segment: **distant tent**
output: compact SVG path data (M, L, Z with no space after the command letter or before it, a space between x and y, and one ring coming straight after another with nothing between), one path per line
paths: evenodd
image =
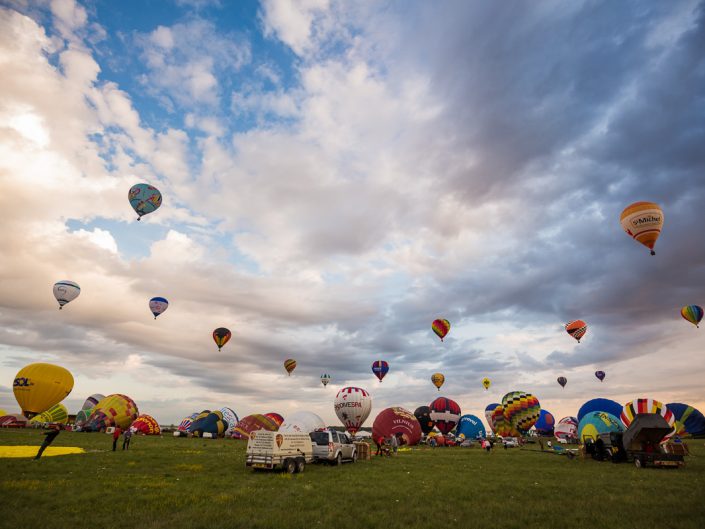
M11 414L0 417L0 427L13 428L26 427L28 423L28 419L20 414Z

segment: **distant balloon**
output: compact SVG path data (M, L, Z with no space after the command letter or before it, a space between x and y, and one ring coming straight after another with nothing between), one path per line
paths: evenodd
M599 411L595 411L586 414L580 421L578 427L578 437L580 442L583 443L588 439L596 441L600 434L612 432L620 432L624 431L624 427L617 417L605 412Z
M441 387L444 384L445 378L443 374L439 373L435 373L431 376L431 381L438 389L439 392Z
M162 202L162 196L157 188L147 184L141 183L131 187L128 194L128 199L132 207L138 215L138 220L141 220L141 217L154 211L160 207Z
M135 433L143 435L160 435L161 431L159 424L151 415L139 415L131 425L130 429Z
M431 410L430 414L431 418L435 423L435 427L444 435L453 430L459 421L461 414L460 406L454 401L445 397L437 397L429 406Z
M152 297L149 302L149 306L150 310L154 316L155 321L158 316L167 310L169 303L165 298L161 297Z
M609 399L601 398L595 398L597 399L592 399L584 403L580 408L577 417L579 423L586 414L595 411L600 411L608 413L618 418L622 412L623 406L617 402Z
M637 414L648 413L661 414L671 427L674 427L675 421L675 417L672 411L664 404L657 400L645 398L639 398L625 404L622 410L620 418L625 427L629 427ZM664 439L668 438L674 434L676 430L672 430Z
M491 380L488 378L486 377L482 379L482 384L486 391L487 390L489 389L491 385Z
M387 439L393 435L400 439L402 445L417 445L420 439L422 431L419 423L414 414L401 407L392 407L383 410L378 414L373 423L372 430L372 438L376 441L380 439Z
M387 362L382 360L379 360L372 363L372 370L375 375L379 380L381 382L386 375L389 370L389 366Z
M577 440L578 425L578 421L576 417L565 417L561 419L554 429L554 436L558 439Z
M195 418L200 414L196 412L183 419L178 427L178 431L186 432L192 423Z
M298 411L291 414L287 415L283 422L279 428L279 431L284 432L310 433L319 429L325 428L325 424L321 417L314 413L309 411Z
M230 330L226 328L218 328L213 331L213 338L217 346L219 351L220 351L223 346L229 341L232 335Z
M700 436L705 434L705 417L701 412L689 405L680 403L670 403L665 406L674 414L675 422L676 434L681 437Z
M224 436L231 436L239 422L239 419L235 411L228 407L223 407L219 410L223 417L223 420L228 424L227 428L224 433Z
M662 210L657 204L650 202L635 202L624 209L621 214L620 221L623 228L628 235L651 250L651 255L655 255L654 246L661 232L664 219L664 215Z
M557 382L564 388L567 383L567 378L562 376L557 378Z
M354 434L358 431L369 415L372 407L372 397L367 391L361 388L353 387L345 387L338 392L335 398L334 409L339 419L350 433Z
M272 412L268 413L266 413L265 416L273 420L277 425L277 427L280 427L284 421L284 417L278 413Z
M580 339L584 336L586 332L588 327L586 323L582 320L576 320L570 322L565 325L566 332L574 338L580 343Z
M539 419L541 407L537 398L530 393L519 391L515 391L506 394L502 399L502 403L505 417L512 427L522 433L528 431L535 423Z
M64 305L70 302L78 297L80 293L80 288L78 284L72 281L67 280L63 280L54 284L53 293L59 304L59 308L62 309Z
M83 404L81 410L85 410L94 408L98 403L101 400L105 398L105 396L101 394L94 394L89 396Z
M284 367L288 374L290 376L296 367L297 363L294 359L287 359L284 363Z
M497 407L502 405L498 403L490 403L485 409L484 413L486 421L491 431L494 432L494 427L492 419L492 414Z
M259 430L277 431L278 427L274 420L262 414L252 414L254 415L249 415L240 420L233 435L241 438L248 439L252 431Z
M468 415L470 414L461 416L456 429L456 438L465 439L470 439L472 440L486 437L486 430L481 420L474 415Z
M509 436L518 437L522 434L515 429L507 419L504 412L504 405L498 404L491 414L491 423L493 431L496 435L504 437Z
M321 383L326 387L330 381L331 380L331 376L328 374L325 373L321 375L320 380L321 378Z
M703 308L697 305L690 305L684 306L681 310L682 317L688 321L693 324L698 328L699 327L698 323L702 320L704 312L703 313Z
M68 411L65 405L60 403L51 407L40 414L33 417L29 422L32 423L51 423L66 424L68 420Z
M595 376L602 382L605 378L606 377L606 373L603 371L599 370L595 372Z
M433 429L436 423L431 419L430 414L431 410L429 406L421 406L414 411L414 415L419 423L422 431L425 435L426 434L430 433Z
M24 415L29 418L46 410L52 406L60 402L69 395L73 388L74 382L72 374L66 368L46 363L33 363L22 368L17 374L13 383L13 389L14 395Z
M444 337L447 335L450 330L451 325L449 321L445 319L437 319L432 322L432 329L435 334L443 341Z
M206 410L193 420L192 424L188 427L188 432L193 434L196 437L203 437L203 434L208 433L215 437L218 436L223 436L228 427L223 418L222 412L218 411L209 412Z
M89 409L83 409L78 412L74 421L74 430L78 431L82 429L85 424L87 423L90 416L93 412L93 408Z
M549 412L541 408L539 418L534 425L536 432L540 435L553 435L555 423L555 419L553 415Z
M123 429L128 428L137 417L139 413L137 406L131 398L125 395L119 394L113 394L107 396L97 404L83 429L87 431L100 431L112 426L118 426Z

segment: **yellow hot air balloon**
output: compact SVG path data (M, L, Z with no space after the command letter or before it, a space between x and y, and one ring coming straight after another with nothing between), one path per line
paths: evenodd
M0 417L7 415L8 415L7 411L3 409L0 409Z
M60 402L69 395L73 388L74 380L70 372L62 367L45 363L34 363L26 366L18 372L14 380L13 389L15 397L25 416L30 418L48 409L52 406Z
M68 410L64 404L60 403L51 407L45 411L33 417L29 422L32 423L53 423L66 424L68 420Z
M636 202L626 207L622 212L620 221L625 232L637 241L651 250L651 255L655 255L654 246L660 234L663 225L664 217L663 211L657 204L650 202Z
M491 381L489 378L485 377L482 381L482 384L486 391L487 390L488 390L491 385Z
M444 384L445 378L443 374L439 373L435 373L431 376L431 380L434 385L438 388L438 391L440 391L440 387Z

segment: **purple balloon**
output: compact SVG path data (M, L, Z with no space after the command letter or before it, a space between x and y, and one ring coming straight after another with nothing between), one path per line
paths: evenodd
M604 379L606 375L604 371L599 370L595 372L595 376L602 382Z

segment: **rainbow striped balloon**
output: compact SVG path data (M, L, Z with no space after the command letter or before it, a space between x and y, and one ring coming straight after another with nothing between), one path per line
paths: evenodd
M681 310L682 317L694 325L698 328L698 323L702 320L704 313L703 308L697 305L687 305L689 306L684 306Z
M539 418L541 409L539 401L535 396L529 393L520 391L515 391L507 394L503 397L502 402L505 418L514 429L523 432L528 431L536 422Z
M643 398L638 398L624 405L620 418L623 424L628 427L634 419L636 415L646 413L661 414L672 428L675 423L675 416L669 408L659 401L653 399ZM672 430L664 439L671 437L676 430Z

